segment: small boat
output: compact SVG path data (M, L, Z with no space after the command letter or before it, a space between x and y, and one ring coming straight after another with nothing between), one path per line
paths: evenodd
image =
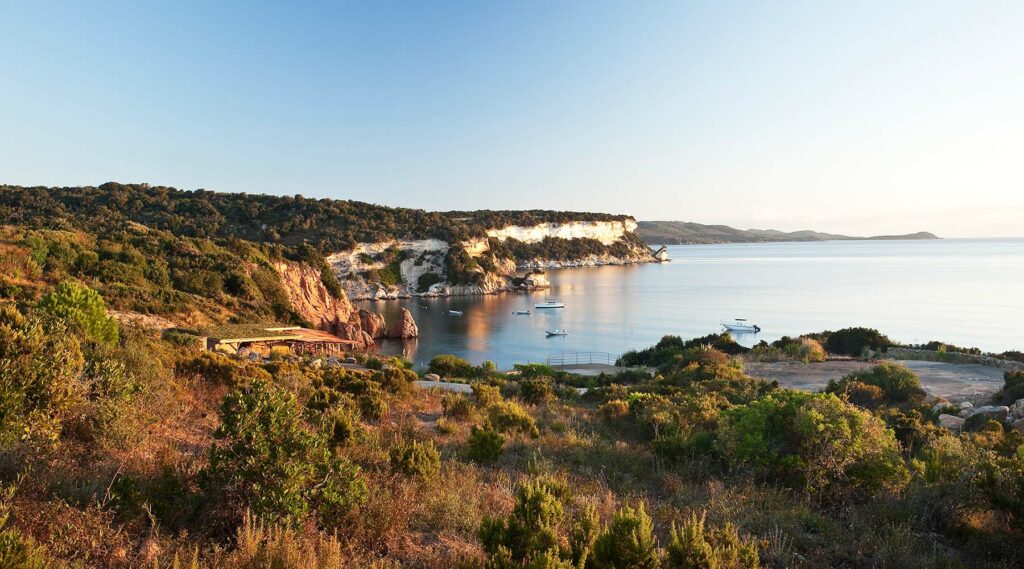
M529 315L531 314L530 310L516 310L512 312L515 315Z
M550 329L545 332L548 337L557 336L566 336L570 333L564 329Z
M551 298L547 298L544 303L539 303L535 304L535 309L545 309L564 308L565 304L557 299Z
M461 316L463 315L463 311L453 310L449 310L448 313L451 316Z
M736 318L732 323L721 323L724 329L731 332L746 332L757 333L761 331L761 328L755 324L751 324L742 318Z

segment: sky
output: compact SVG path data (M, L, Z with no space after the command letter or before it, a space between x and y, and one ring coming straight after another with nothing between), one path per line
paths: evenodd
M640 219L721 223L743 228L808 229L860 235L931 231L945 237L1024 236L1024 2L923 1L707 2L506 1L434 2L50 2L0 2L0 183L27 185L97 185L107 181L140 182L194 189L335 198L426 209L560 209L629 213Z

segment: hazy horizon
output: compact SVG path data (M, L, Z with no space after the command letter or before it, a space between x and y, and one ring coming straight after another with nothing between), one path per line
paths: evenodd
M0 183L51 186L97 185L110 180L196 189L346 199L431 210L516 209L586 210L629 214L640 220L678 220L748 229L809 230L860 236L931 232L943 237L1016 237L1024 235L1024 170L1019 165L1024 136L1024 3L903 2L899 3L817 4L606 2L581 4L539 2L323 3L292 5L180 2L157 5L11 2L3 8L5 28L0 45L11 56L0 61L5 87L0 93Z

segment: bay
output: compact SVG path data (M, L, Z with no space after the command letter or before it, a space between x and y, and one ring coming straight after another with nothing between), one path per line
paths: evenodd
M452 353L476 363L492 359L502 370L520 362L542 361L558 353L596 352L617 355L629 349L649 346L668 333L690 338L721 331L721 323L741 316L761 326L762 333L734 335L745 346L790 335L853 326L874 327L900 342L919 343L936 340L993 351L1024 350L1024 239L952 239L919 241L847 241L670 246L671 263L549 270L551 290L529 293L358 303L393 318L401 306L410 309L419 326L421 337L413 342L384 341L380 349L384 354L402 354L422 366L435 354ZM555 296L566 303L565 309L537 310L533 304ZM555 327L569 330L568 337L546 337L544 331ZM530 316L512 314L517 310L531 310ZM448 310L463 311L463 316L450 316Z

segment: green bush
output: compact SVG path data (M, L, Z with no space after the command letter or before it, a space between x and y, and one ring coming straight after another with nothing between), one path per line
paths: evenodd
M570 569L573 565L582 567L585 558L580 558L579 538L575 536L569 548L562 547L559 532L565 513L561 489L552 487L543 478L520 483L517 488L513 510L506 519L485 517L478 532L484 551L488 555L490 567L538 567Z
M98 343L112 345L118 341L118 322L107 315L102 297L94 290L75 281L68 280L60 283L54 291L44 296L39 305L42 310L57 317L66 319L79 327L88 339Z
M659 566L660 554L653 532L653 522L646 512L644 503L640 502L636 508L625 506L614 513L610 523L598 537L593 547L593 566L599 569L603 568L612 569L622 568L637 569L654 569Z
M439 283L444 281L444 278L439 274L432 272L426 272L418 277L417 284L417 292L422 293L427 293L433 284Z
M248 509L261 520L297 525L314 511L319 513L321 522L327 524L365 498L366 489L357 467L332 452L325 437L303 422L298 404L293 395L265 380L258 379L226 396L220 410L222 424L213 432L216 440L209 453L209 465L202 475L206 492L226 505L233 518L240 519L242 512Z
M885 362L873 367L869 370L852 373L837 381L831 380L825 390L831 393L843 393L849 384L858 382L866 385L875 386L879 388L886 403L896 405L906 403L918 403L925 397L925 392L921 386L919 378L908 368L901 364Z
M679 529L673 524L664 565L665 569L757 569L760 565L757 542L745 542L741 540L734 525L728 523L723 529L716 531L705 531L706 511L699 516L693 513Z
M390 451L391 468L395 471L406 475L426 478L436 475L440 467L440 455L434 444L430 441L423 443L412 441L408 443L399 443L393 446Z
M829 488L833 496L838 496L844 489L873 493L897 490L906 485L908 473L894 435L878 418L829 394L813 394L794 391L786 391L770 395L746 405L724 412L719 421L719 442L722 454L734 468L748 468L812 493L819 493Z
M1019 399L1024 398L1024 370L1016 371L1004 371L1004 385L1000 391L996 394L996 398L1007 404L1014 402Z
M473 426L467 441L467 455L470 459L480 463L491 463L496 461L504 453L504 437L496 431L487 427L483 427Z
M335 448L340 448L349 445L355 438L359 430L359 418L345 405L338 405L329 412L324 414L322 430L329 445Z
M550 379L546 378L536 378L534 379L524 379L519 381L520 396L526 403L534 405L541 405L553 400L555 396Z
M449 392L444 394L441 401L443 415L450 418L463 420L471 417L474 413L474 408L472 404L466 396L460 393Z
M8 487L0 484L0 566L4 569L47 569L55 565L48 558L45 547L39 545L30 537L24 535L16 529L7 527L10 513L10 503L16 489L12 486Z
M502 402L503 398L499 387L480 382L475 382L470 386L474 395L475 402L478 407L485 408L493 404Z
M883 351L894 344L890 339L875 329L860 327L854 327L833 331L827 331L819 335L825 338L824 347L829 353L859 357L865 354L867 350L878 351Z
M376 391L369 391L358 396L358 403L361 414L370 420L377 421L386 416L389 410L389 404L383 393Z
M454 355L442 354L433 357L428 365L428 372L436 374L444 378L460 378L467 379L475 377L475 368L467 361Z
M533 437L539 436L539 431L533 418L527 411L520 406L512 402L501 402L490 405L487 409L487 420L489 425L498 432L505 433L516 432Z
M81 378L85 363L77 336L71 333L62 324L55 324L48 329L37 319L24 316L11 305L0 305L0 447L9 448L19 441L35 444L50 444L56 442L61 433L64 421L85 396L83 383Z

